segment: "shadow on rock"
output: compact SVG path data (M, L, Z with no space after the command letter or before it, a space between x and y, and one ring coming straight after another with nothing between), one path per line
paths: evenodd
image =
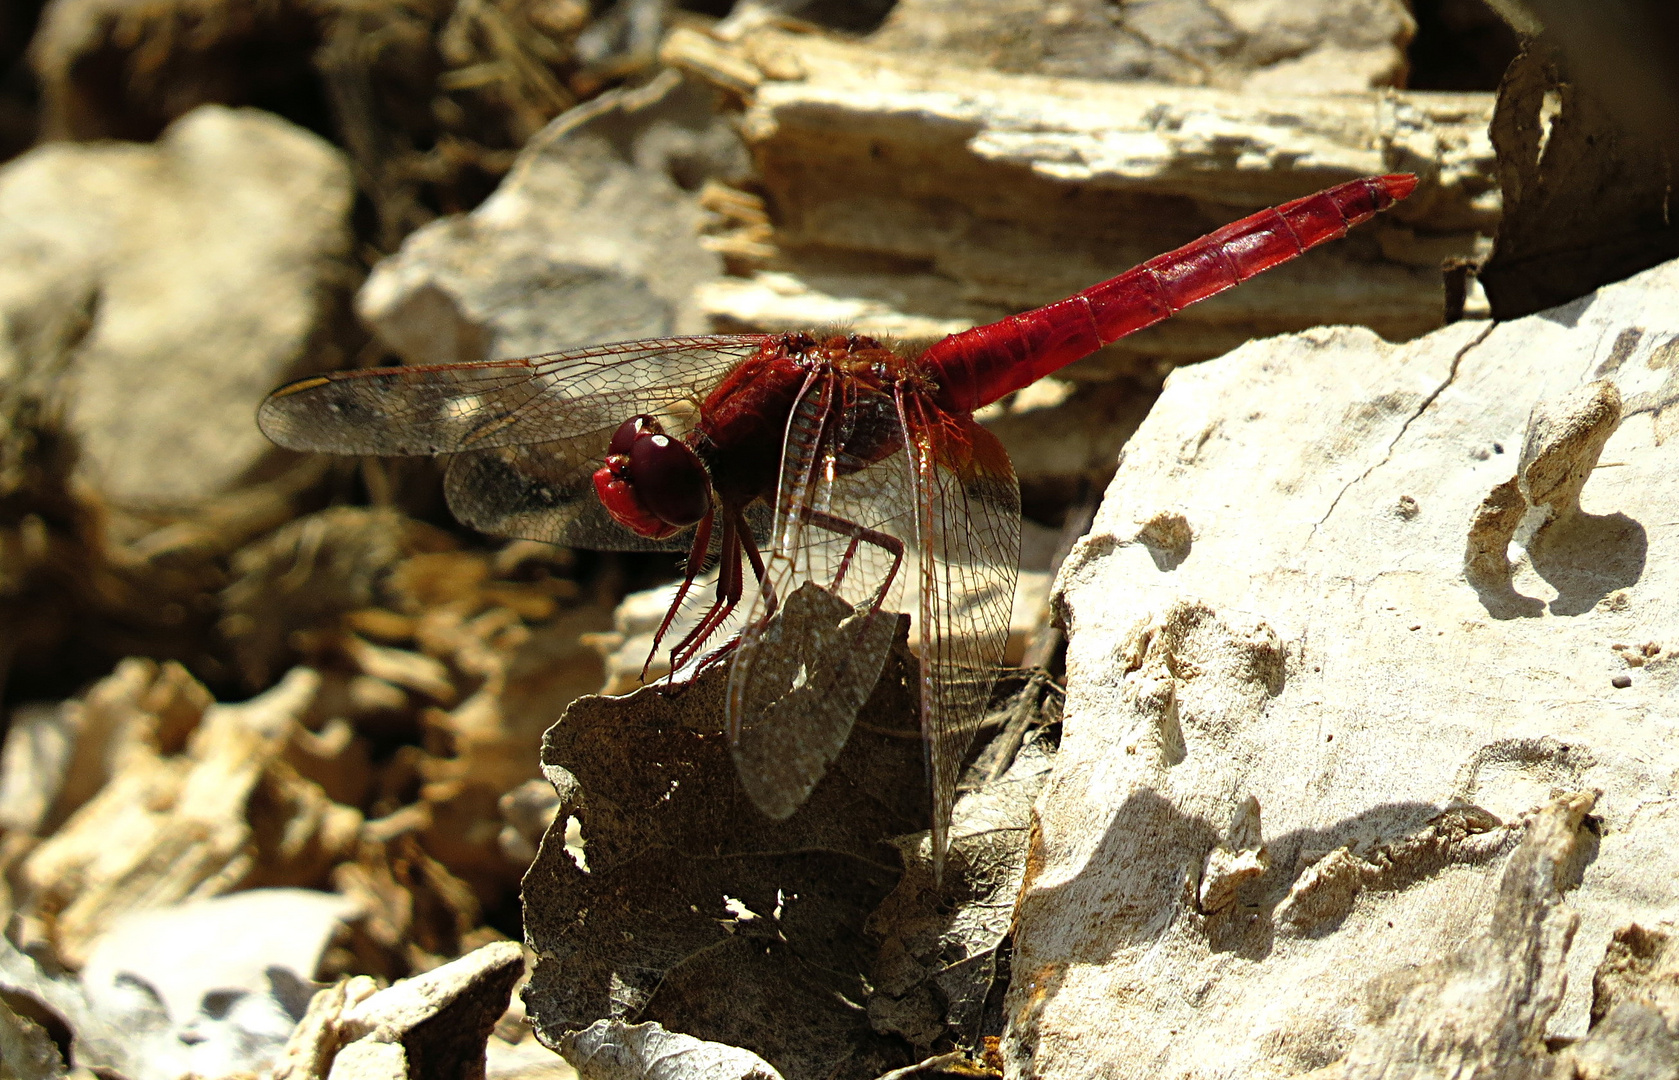
M1612 591L1635 585L1643 575L1649 542L1643 525L1624 514L1594 515L1580 513L1555 523L1543 531L1529 552L1534 571L1559 593L1549 606L1552 614L1564 616L1580 615L1591 610Z

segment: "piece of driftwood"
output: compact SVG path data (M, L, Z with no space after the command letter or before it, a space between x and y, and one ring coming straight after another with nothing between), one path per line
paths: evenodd
M951 67L811 35L758 28L729 45L764 74L748 96L742 130L755 156L779 254L754 274L702 287L700 301L719 328L803 329L844 320L863 332L922 341L1070 294L1253 210L1359 175L1409 170L1422 176L1419 192L1393 213L1336 245L1131 337L1071 370L1070 377L1096 377L1155 361L1179 363L1215 356L1253 337L1334 321L1362 323L1391 338L1415 337L1442 322L1441 261L1483 249L1500 212L1491 146L1485 134L1494 99L1488 94L1377 92L1329 95L1252 93L1016 75ZM664 58L725 85L739 80L717 70L715 41L686 51L673 39Z
M1656 950L1635 932L1679 917L1679 807L1671 791L1679 754L1679 325L1670 302L1679 263L1669 263L1568 305L1509 323L1464 322L1396 347L1361 329L1333 327L1251 344L1218 361L1177 372L1127 449L1092 530L1064 565L1057 600L1070 636L1065 733L1057 768L1036 808L1037 828L1015 923L1004 1075L1041 1077L1382 1076L1570 1076L1572 1053L1601 1075L1636 1075L1632 1032L1673 1013L1658 992L1613 1026L1615 971L1646 965Z

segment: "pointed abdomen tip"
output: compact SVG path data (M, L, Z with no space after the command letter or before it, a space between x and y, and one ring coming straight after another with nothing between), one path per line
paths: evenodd
M1413 174L1390 174L1378 178L1387 194L1395 201L1403 200L1414 192L1419 179Z

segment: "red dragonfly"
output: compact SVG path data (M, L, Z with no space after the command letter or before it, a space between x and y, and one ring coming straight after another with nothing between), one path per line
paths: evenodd
M463 522L485 532L604 550L687 550L685 578L655 641L655 653L709 558L717 562L716 594L699 620L670 650L673 673L732 655L726 718L739 775L756 806L777 820L795 811L840 749L881 671L899 620L888 617L907 581L916 595L922 731L931 792L934 864L942 866L958 775L1001 665L1018 568L1020 496L1002 444L974 421L972 412L1118 339L1344 233L1413 192L1415 176L1362 178L1252 215L1064 300L948 337L915 356L859 335L745 334L626 342L526 358L338 372L299 380L272 393L260 409L259 426L274 442L292 449L363 455L452 455L445 479L448 504ZM740 632L714 645L746 595L746 568L759 584Z

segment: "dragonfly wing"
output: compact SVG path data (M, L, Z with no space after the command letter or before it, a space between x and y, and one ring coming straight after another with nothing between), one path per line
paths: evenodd
M453 455L444 485L451 509L462 522L491 535L514 536L600 550L688 550L688 538L657 541L638 536L609 518L594 492L591 477L604 460L610 438L624 420L637 415L659 415L667 432L680 436L691 427L705 394L732 368L763 346L763 334L631 342L536 357L428 367L400 367L337 372L297 381L269 395L259 410L259 426L276 443L297 450L376 455Z
M814 373L795 405L788 426L762 587L738 643L729 681L728 721L735 762L744 787L762 813L779 820L800 807L846 742L858 712L873 691L898 630L898 619L886 610L906 575L902 537L909 526L908 474L899 451L864 467L854 453L856 446L888 447L899 436L891 397L874 392L861 398L855 384L827 370Z
M648 539L625 528L610 517L593 490L592 477L600 462L600 448L593 439L583 438L459 453L451 458L445 476L445 495L452 514L463 523L486 534L521 538L592 550L615 551L687 551L692 541L686 534L663 540Z
M948 830L963 762L983 717L1004 654L1018 571L1020 539L1020 504L1017 480L1001 442L970 418L942 413L922 398L900 395L908 443L906 451L916 513L914 537L918 556L920 602L918 614L922 725L933 806L932 843L936 870L940 869L950 841Z
M301 379L273 392L259 408L258 425L275 443L295 450L368 455L436 455L597 436L602 448L622 421L639 414L659 415L672 434L685 434L703 397L731 368L757 351L767 339L762 334L630 342L534 357L423 367L398 367L342 371Z
M594 439L586 437L545 443L465 452L452 456L445 477L445 494L452 513L464 524L488 534L529 539L598 551L689 551L693 539L685 533L660 541L633 533L611 518L595 494L592 479L604 452ZM744 516L756 542L765 543L770 532L770 511L760 502L747 507Z

